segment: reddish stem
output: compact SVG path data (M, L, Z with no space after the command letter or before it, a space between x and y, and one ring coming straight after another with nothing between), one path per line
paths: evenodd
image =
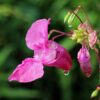
M54 36L52 39L53 41L57 38L61 36L64 36L66 34L59 34L61 35Z
M67 36L71 36L72 34L72 32L70 32L66 33L58 30L53 29L49 32L50 36L53 32L60 33L60 35L55 36L51 39L53 40L61 36L65 36L63 35Z

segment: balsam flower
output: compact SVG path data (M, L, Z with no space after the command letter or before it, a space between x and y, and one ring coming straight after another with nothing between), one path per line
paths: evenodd
M83 46L79 51L78 53L78 57L77 57L80 64L80 66L84 74L88 77L91 75L92 71L91 63L90 60L90 56L89 52L87 48Z
M14 71L10 76L9 79L10 81L15 80L19 82L24 82L22 83L29 82L30 82L42 77L44 74L44 69L43 71L44 65L54 67L52 66L65 70L66 72L70 70L72 65L72 61L70 56L68 52L67 52L65 48L60 45L52 40L49 40L48 37L48 25L50 24L50 20L45 19L41 19L33 23L31 27L29 29L26 35L26 40L25 38L27 46L31 49L34 50L34 54L33 58L26 58L26 59L22 61L22 63L18 65Z

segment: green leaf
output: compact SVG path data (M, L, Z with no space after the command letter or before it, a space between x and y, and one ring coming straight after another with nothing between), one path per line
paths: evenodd
M0 52L0 67L4 64L7 59L12 51L13 51L13 47L11 46L7 46L3 48Z
M39 96L39 92L35 90L24 89L18 88L20 89L16 88L18 89L7 88L9 87L4 88L4 87L0 89L0 97L13 98L39 98L38 94Z

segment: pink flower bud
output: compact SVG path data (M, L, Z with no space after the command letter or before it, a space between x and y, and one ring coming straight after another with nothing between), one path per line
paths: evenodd
M91 73L92 73L92 69L90 61L90 55L88 49L86 47L82 47L79 51L78 53L78 57L77 57L80 64L80 66L84 74L88 77L90 77Z

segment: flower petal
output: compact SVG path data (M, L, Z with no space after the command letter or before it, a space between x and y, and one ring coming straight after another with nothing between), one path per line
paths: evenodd
M22 83L30 82L42 77L44 73L43 69L43 65L39 62L35 60L32 58L28 58L24 60L24 62L23 60L21 65L20 63L11 75L10 75L9 79L10 81L15 80L19 82L24 82Z
M84 23L79 25L78 28L78 29L82 29L86 31L87 33L88 31L88 39L89 45L92 49L95 44L96 44L97 40L97 35L96 31L92 29L90 25L86 22Z
M97 36L96 31L92 31L89 35L89 44L92 49L95 44L96 44L97 40Z
M54 59L50 62L43 63L46 65L49 66L54 66L58 68L60 68L64 70L66 70L66 72L70 70L72 66L72 61L70 56L66 49L60 45L55 42L51 41L52 44L55 44L55 46L54 46L56 51L56 55L55 59ZM46 56L45 55L45 57L46 57Z
M78 60L80 64L81 70L82 68L83 74L84 72L86 76L89 77L90 77L91 73L92 73L92 69L90 61L90 55L87 48L85 47L83 47L79 50L78 55Z
M25 38L27 46L31 49L33 50L35 47L36 46L38 46L43 43L43 45L45 41L48 40L48 26L50 22L50 20L45 19L42 19L38 20L32 24L32 25L29 29L26 35L26 40Z
M56 58L56 47L55 43L51 41L47 41L45 45L45 48L41 48L34 50L34 58L38 60L42 61L43 64L48 63L49 63Z

